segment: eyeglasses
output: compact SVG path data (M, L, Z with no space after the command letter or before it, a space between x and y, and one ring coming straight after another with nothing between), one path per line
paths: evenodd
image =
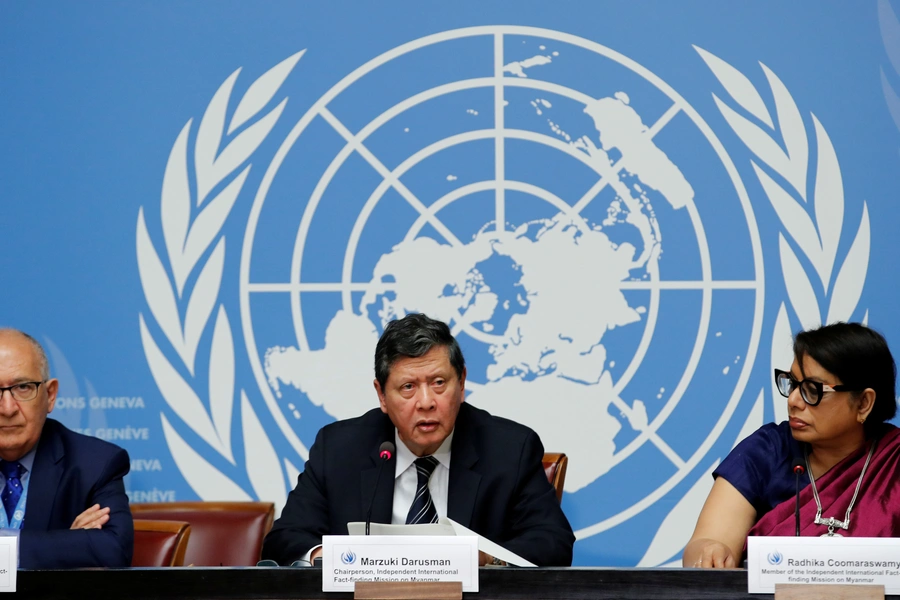
M46 381L35 381L33 382L23 382L7 387L0 387L0 401L2 401L3 393L8 390L14 399L19 402L28 402L34 399L37 395L38 389Z
M774 369L775 384L780 393L785 397L789 397L792 391L799 387L801 397L808 405L817 406L822 400L824 393L829 392L854 391L860 391L855 386L839 385L832 386L820 382L807 379L798 382L789 372Z

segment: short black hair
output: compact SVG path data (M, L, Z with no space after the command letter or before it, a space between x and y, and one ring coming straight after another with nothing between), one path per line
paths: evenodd
M804 356L809 356L825 369L839 378L842 384L861 390L872 388L876 395L874 405L865 423L866 434L871 436L880 428L881 424L892 419L896 415L897 405L895 386L896 378L896 364L885 339L879 332L859 323L838 322L797 334L794 344L794 355L800 366Z
M419 313L411 313L400 319L388 323L376 346L375 357L375 376L383 391L393 364L400 358L407 357L414 358L421 357L436 346L447 347L450 364L460 379L464 373L465 363L461 349L446 324Z

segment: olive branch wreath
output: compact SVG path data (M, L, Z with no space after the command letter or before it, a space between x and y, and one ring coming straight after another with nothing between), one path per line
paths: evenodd
M745 75L723 60L700 48L694 47L736 104L755 120L741 114L713 93L713 98L719 110L736 135L759 161L751 160L752 167L782 225L779 240L780 262L789 305L794 315L804 329L851 318L860 300L866 279L870 250L870 226L867 202L863 202L861 218L850 248L839 268L837 252L845 219L844 190L840 166L834 147L824 127L814 114L810 113L815 136L816 163L813 170L809 162L810 147L803 118L791 95L780 79L765 64L759 63L768 82L775 108L776 125L759 92ZM781 302L772 334L771 367L783 368L792 361L790 323L786 303ZM775 388L771 383L776 420L786 417L786 408ZM818 280L809 277L801 259L811 265Z
M900 76L900 21L890 4L888 0L878 0L878 14L880 30L887 57L894 73ZM896 127L900 131L900 95L894 88L885 72L884 68L880 68L880 77L882 90L889 113Z
M237 200L252 166L247 162L275 126L289 98L285 98L260 117L305 51L301 51L276 65L252 83L237 104L225 130L228 107L240 67L224 80L210 101L197 128L191 157L188 149L193 119L188 120L175 140L165 168L160 203L164 253L161 259L147 228L143 206L138 211L136 238L138 268L150 318L181 362L177 367L167 359L141 312L139 324L144 353L154 379L166 403L183 424L232 466L237 466L232 431L232 418L239 414L243 445L244 469L255 497L282 504L287 494L285 480L296 475L298 469L285 459L283 473L280 459L242 388L238 413L235 389L235 348L230 322L224 305L218 303L226 251L226 239L221 230ZM165 439L177 467L193 490L204 500L251 500L250 496L238 483L200 455L161 411L160 416ZM201 382L195 366L200 339L213 322L208 364L207 399L205 403L198 394Z
M838 159L828 134L814 114L810 114L815 133L817 159L812 174L809 163L809 143L803 118L791 95L780 79L764 63L760 65L767 79L775 110L774 121L759 91L745 75L720 58L698 47L693 46L743 114L731 107L714 93L713 98L723 117L740 140L757 158L751 165L782 226L779 236L779 258L788 301L780 304L774 325L770 355L772 368L783 368L792 361L792 335L787 306L804 329L851 318L858 304L864 287L870 251L870 228L867 204L863 202L861 221L849 250L836 274L837 256L845 215L843 183ZM656 566L682 551L712 483L710 474L719 463L718 457L665 517L638 566ZM763 424L763 390L761 390L749 415L733 445ZM773 384L771 394L776 422L786 419L786 406ZM800 257L812 267L816 280L810 278ZM817 286L821 292L822 303L816 290Z

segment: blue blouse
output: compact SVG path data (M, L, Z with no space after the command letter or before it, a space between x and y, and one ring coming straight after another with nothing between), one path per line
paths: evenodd
M802 445L793 438L789 425L786 421L779 424L770 423L763 426L738 444L722 462L713 474L714 478L722 477L737 489L756 510L758 519L782 502L794 496L796 491L796 477L792 470L794 457L803 457ZM800 489L809 484L809 476L800 476Z

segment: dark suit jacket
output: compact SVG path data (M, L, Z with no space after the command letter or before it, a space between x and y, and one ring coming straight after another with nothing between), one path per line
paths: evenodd
M571 565L574 535L542 468L543 446L534 430L463 403L458 414L452 443L448 498L448 517L540 566ZM376 408L357 418L337 422L320 429L296 488L289 495L281 516L264 542L262 557L288 565L320 542L323 534L347 534L346 523L365 520L367 508L375 490L372 522L390 523L392 514L394 461L387 464L376 492L375 486L378 464L378 448L383 441L394 441L394 426L386 415Z
M24 520L19 542L20 567L24 569L51 569L87 567L130 567L133 551L133 522L122 478L129 472L130 462L126 451L110 443L73 432L55 420L47 419L43 428L30 477ZM77 515L96 503L111 509L109 522L99 530L69 530Z

